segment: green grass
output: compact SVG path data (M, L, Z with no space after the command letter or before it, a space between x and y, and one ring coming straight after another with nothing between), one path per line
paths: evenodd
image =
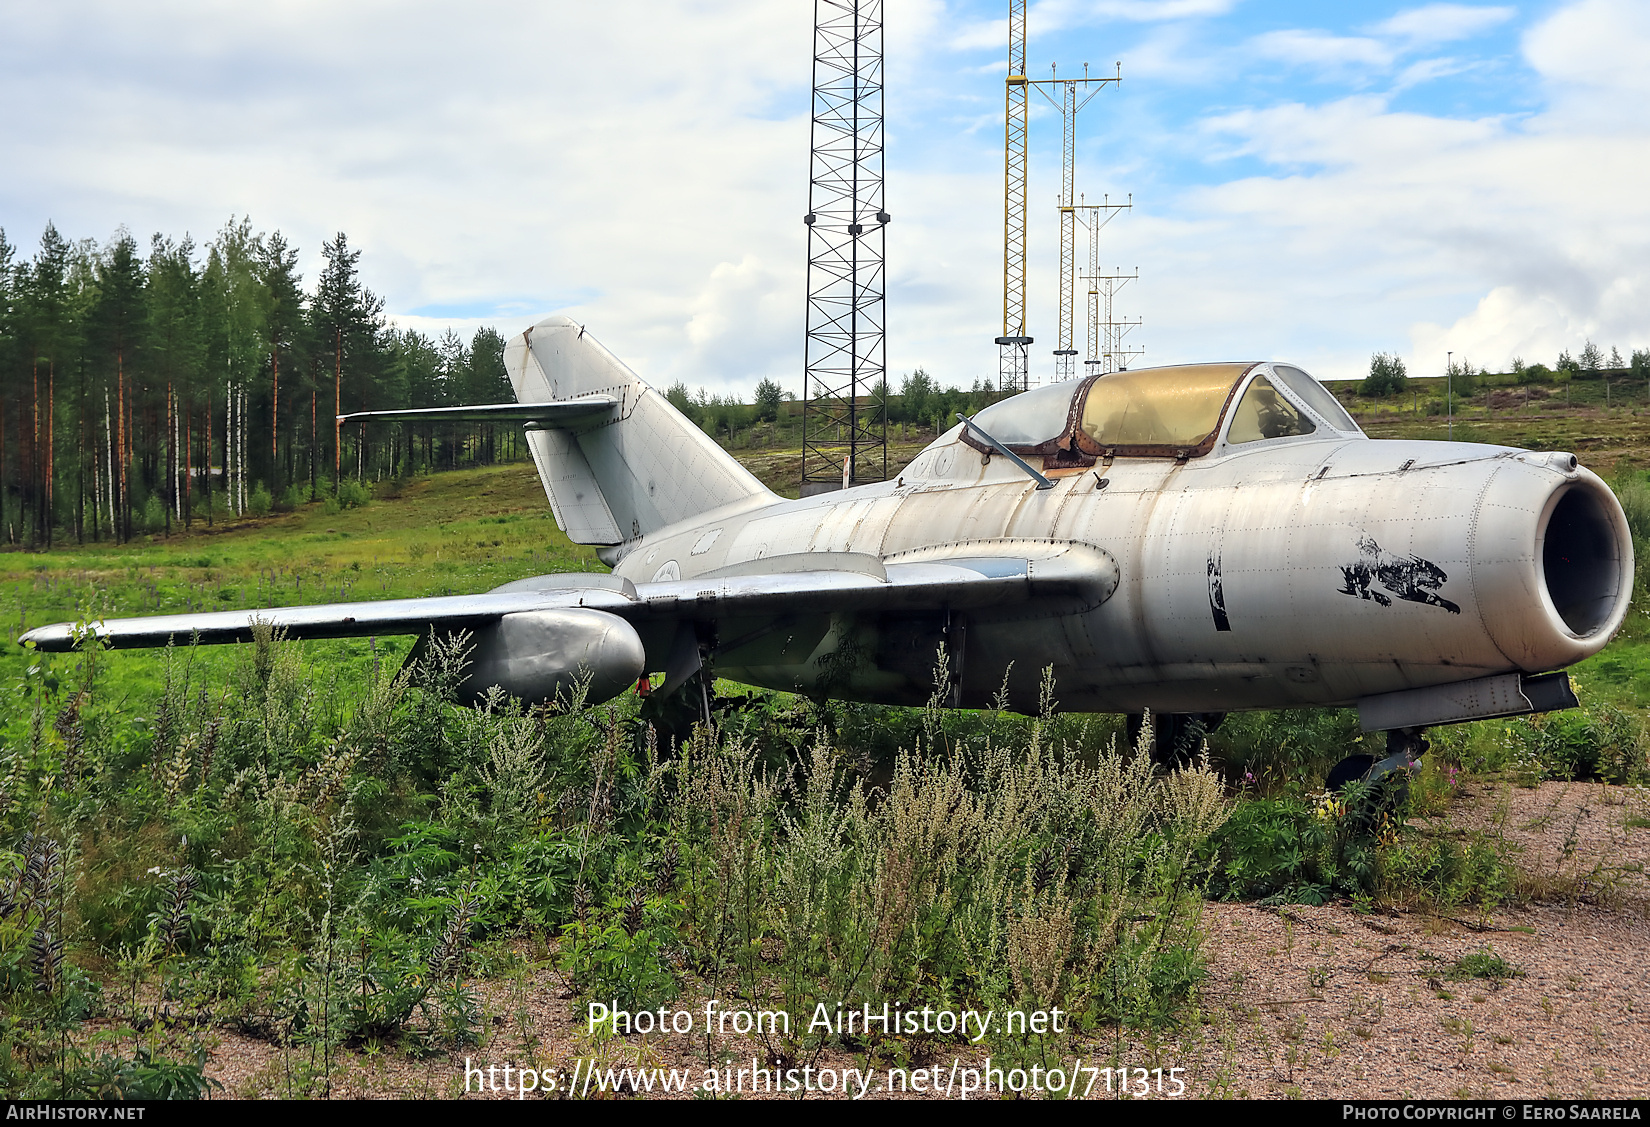
M477 592L526 576L569 571L607 571L590 548L571 544L556 526L538 478L529 462L448 472L376 489L373 503L328 514L320 502L270 517L195 522L192 530L142 537L130 543L60 546L45 552L0 552L0 598L6 634L14 639L26 628L93 615L113 617ZM371 641L364 639L309 643L312 659L356 665L407 652L410 637ZM152 652L134 651L109 664L117 681L154 685L160 658ZM27 658L15 646L0 651L0 678L19 675ZM225 647L203 660L222 661Z
M1453 439L1541 450L1563 450L1577 453L1588 467L1609 478L1624 467L1650 467L1650 388L1644 381L1612 379L1607 403L1604 381L1595 379L1527 385L1510 374L1481 377L1472 396L1455 395ZM1332 381L1328 385L1371 438L1449 439L1451 425L1445 411L1445 387L1443 379L1413 380L1404 394L1377 399L1359 396L1357 381Z
M1453 980L1486 979L1498 984L1524 975L1523 969L1511 963L1486 946L1483 950L1462 956L1454 962L1447 972L1447 977Z

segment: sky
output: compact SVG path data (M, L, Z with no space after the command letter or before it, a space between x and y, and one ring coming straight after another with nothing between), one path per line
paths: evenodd
M389 2L270 0L257 6L193 0L0 2L0 229L28 254L49 220L68 238L189 234L202 244L237 214L288 236L312 282L324 240L343 230L395 323L430 334L493 325L510 336L551 311L571 316L651 382L746 395L762 377L801 391L813 5L791 0ZM1102 263L1140 272L1118 299L1144 363L1285 358L1329 379L1360 376L1374 352L1398 352L1414 375L1441 372L1447 351L1494 370L1595 343L1626 355L1650 341L1650 2L1610 0L1497 5L1261 2L1257 0L1032 0L1027 69L1123 74L1078 115L1077 190L1134 203L1103 231ZM919 366L947 385L995 379L1001 316L1006 2L886 0L887 361L892 383ZM1033 99L1029 268L1033 375L1048 379L1055 345L1060 117Z

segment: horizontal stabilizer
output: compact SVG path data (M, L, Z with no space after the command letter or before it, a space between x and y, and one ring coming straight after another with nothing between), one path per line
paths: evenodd
M474 405L413 409L358 412L336 416L339 423L363 421L536 423L541 426L560 429L599 424L608 420L619 402L615 397L603 395L587 395L570 400Z

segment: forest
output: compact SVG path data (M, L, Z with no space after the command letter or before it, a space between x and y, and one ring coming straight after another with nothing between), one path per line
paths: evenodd
M483 327L468 344L450 330L438 340L388 324L383 303L360 279L360 257L342 232L323 244L324 267L309 290L298 271L299 251L279 232L255 232L249 218L232 219L205 247L156 233L145 250L124 227L102 246L90 239L70 241L49 223L33 256L25 258L0 229L0 531L6 544L49 547L60 538L122 541L225 514L257 514L330 495L345 504L364 496L361 483L435 468L482 464L519 454L513 433L473 424L340 428L332 419L341 412L502 401L510 396L500 333Z

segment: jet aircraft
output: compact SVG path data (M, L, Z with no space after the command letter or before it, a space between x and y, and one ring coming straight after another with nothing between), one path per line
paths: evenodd
M70 650L88 632L114 647L247 641L257 620L297 638L471 632L475 649L465 685L473 699L495 685L529 702L551 700L583 675L596 702L660 672L668 695L713 662L717 676L782 690L901 705L929 700L943 646L950 705L983 708L1006 686L1011 707L1035 709L1041 672L1051 665L1064 708L1157 716L1157 754L1165 759L1229 711L1309 706L1355 706L1365 731L1387 732L1387 758L1348 757L1331 784L1402 768L1424 751L1426 726L1574 706L1564 668L1602 649L1627 614L1633 578L1632 538L1614 493L1572 455L1466 443L1368 439L1330 392L1299 367L1282 363L1218 363L1135 370L1044 386L995 403L936 438L897 478L792 501L775 495L570 318L548 317L510 341L505 357L516 403L342 416L346 419L483 418L521 424L558 524L573 542L595 546L611 574L548 574L472 595L134 618L38 628L23 637L42 650Z

